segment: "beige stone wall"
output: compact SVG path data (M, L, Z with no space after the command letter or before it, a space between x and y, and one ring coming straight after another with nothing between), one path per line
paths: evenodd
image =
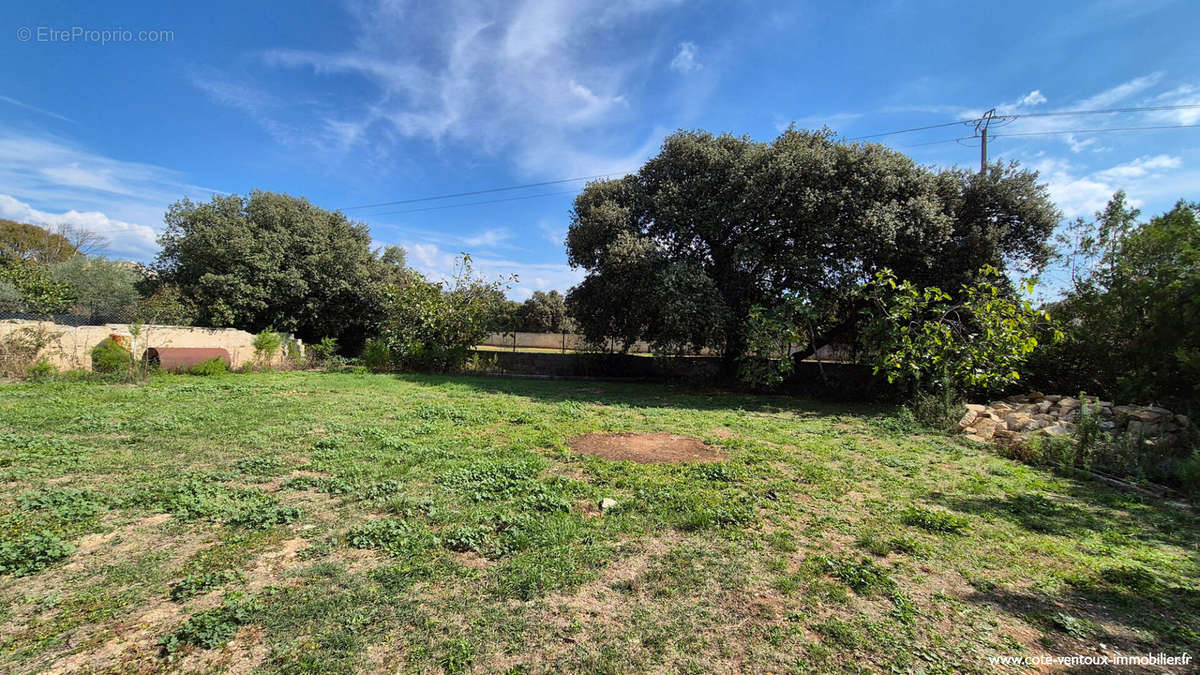
M91 370L90 351L110 334L130 337L129 324L114 324L74 327L45 322L13 320L0 321L0 338L25 326L35 326L57 335L53 343L40 354L61 369ZM148 347L187 347L224 348L229 352L235 368L254 360L253 334L236 329L149 325L143 325L134 350L139 357ZM282 350L274 361L283 361Z

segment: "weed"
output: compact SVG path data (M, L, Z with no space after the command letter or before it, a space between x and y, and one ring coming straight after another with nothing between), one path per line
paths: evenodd
M396 519L381 519L369 523L353 530L347 535L347 541L353 547L366 549L373 548L380 549L391 555L399 557L411 557L419 555L434 547L438 542L426 528L406 520Z
M50 514L57 520L67 523L76 523L89 520L98 514L103 508L101 501L89 491L69 488L45 488L41 490L22 493L17 499L18 505L23 509L31 511L40 511Z
M191 367L187 373L197 376L213 376L227 374L229 370L227 365L223 359L215 357L197 364Z
M267 457L246 457L238 459L234 464L235 469L242 473L257 476L273 476L282 473L286 467L286 462L276 457Z
M228 642L236 633L239 627L251 622L260 608L254 600L241 593L230 593L225 596L223 606L196 613L175 630L159 640L159 644L164 654L171 655L188 646L195 646L205 649L210 649Z
M276 525L288 524L299 520L302 516L301 510L293 506L267 505L255 505L235 515L225 522L227 526L251 529L267 529Z
M226 584L243 580L242 574L234 570L224 569L209 572L189 574L171 586L169 593L171 599L177 601L184 601L193 597L209 592Z
M937 511L914 505L909 505L901 514L901 522L907 525L919 527L928 531L938 533L959 533L967 529L969 524L966 518L944 511Z
M62 541L51 532L44 531L0 540L0 574L9 574L16 577L27 576L41 571L70 555L74 550L72 546Z

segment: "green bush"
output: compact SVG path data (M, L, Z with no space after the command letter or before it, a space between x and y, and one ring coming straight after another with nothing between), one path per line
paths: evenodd
M364 366L370 371L376 373L381 373L390 372L391 368L391 355L389 347L383 341L377 340L369 340L365 343L362 359Z
M279 353L282 345L282 336L271 328L267 328L255 335L252 343L257 360L269 363L274 356Z
M188 371L191 375L202 376L211 376L225 374L229 372L228 367L224 360L218 357L215 357L195 365Z
M1194 498L1200 498L1200 449L1194 450L1189 458L1180 464L1177 473L1182 490Z
M41 358L32 366L27 369L26 375L29 380L36 382L48 381L58 374L58 368L52 364L45 358Z
M92 367L93 371L100 373L111 374L126 372L133 366L132 353L110 336L94 347L91 353Z

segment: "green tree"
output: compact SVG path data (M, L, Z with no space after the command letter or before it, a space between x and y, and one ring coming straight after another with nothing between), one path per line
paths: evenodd
M10 260L6 262L0 262L0 293L7 311L45 315L60 314L69 311L74 302L75 297L70 285L54 278L48 271L46 266L30 261Z
M1021 365L1038 344L1037 336L1039 324L1049 324L1049 315L1033 308L1029 301L1013 298L997 269L984 267L980 274L981 280L965 286L954 296L934 286L919 287L908 281L898 281L890 270L883 270L863 290L870 302L864 313L867 320L861 336L862 346L876 373L885 375L890 383L898 384L911 393L949 387L956 391L997 391L1019 380ZM1025 289L1031 293L1034 285L1029 281Z
M76 313L88 315L95 321L100 323L124 321L130 320L132 311L140 296L135 286L141 279L141 275L132 263L112 260L101 256L74 256L64 261L50 265L48 270L52 277L69 286L75 298L74 309Z
M9 260L19 260L45 264L62 262L80 254L87 254L105 244L103 238L96 234L83 229L65 225L42 227L0 218L0 261Z
M861 300L855 291L884 267L915 283L956 289L971 281L984 265L1027 272L1039 270L1051 255L1046 242L1059 217L1035 175L1011 165L991 165L982 173L953 170L935 172L879 145L838 143L829 131L805 132L789 129L770 144L700 132L680 132L667 138L660 152L632 176L589 184L576 200L567 239L568 262L589 274L568 296L568 308L591 340L615 337L627 345L640 338L673 349L709 347L722 350L731 366L749 352L750 315L754 307L771 308L787 300L801 303L813 322L811 350L858 319Z
M182 294L196 302L198 325L234 326L255 333L272 326L311 341L328 336L337 338L344 348L358 349L366 335L376 331L391 293L404 267L399 250L384 251L381 258L370 250L371 239L366 226L349 220L344 214L320 209L302 198L256 190L248 196L214 196L210 202L197 204L185 199L172 205L165 216L166 228L158 240L162 248L155 263L161 282L177 285Z
M499 307L497 297L503 298L506 283L502 281L487 281L473 274L470 257L464 254L452 279L447 284L415 280L399 291L389 307L381 335L382 342L387 345L393 361L405 369L442 372L453 370L461 366L470 355L471 349L486 338Z
M1036 354L1029 366L1030 375L1045 386L1065 391L1080 389L1125 401L1155 401L1194 413L1200 406L1200 222L1197 203L1181 201L1170 211L1138 225L1139 212L1129 206L1123 192L1118 192L1093 221L1075 221L1064 239L1064 258L1073 272L1071 284L1063 299L1048 306L1050 313L1063 326L1067 337L1060 344Z
M517 318L521 330L529 332L560 332L571 328L564 296L555 289L548 292L536 291L520 305Z

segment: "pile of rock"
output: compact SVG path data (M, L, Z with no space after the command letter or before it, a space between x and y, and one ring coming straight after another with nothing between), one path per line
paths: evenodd
M1189 419L1160 407L1117 405L1087 395L1082 399L1034 392L985 404L967 404L965 413L958 423L958 428L972 440L1007 445L1016 445L1028 442L1036 435L1062 436L1074 433L1085 410L1099 419L1099 428L1114 435L1130 434L1139 436L1152 443L1172 444L1188 431Z

